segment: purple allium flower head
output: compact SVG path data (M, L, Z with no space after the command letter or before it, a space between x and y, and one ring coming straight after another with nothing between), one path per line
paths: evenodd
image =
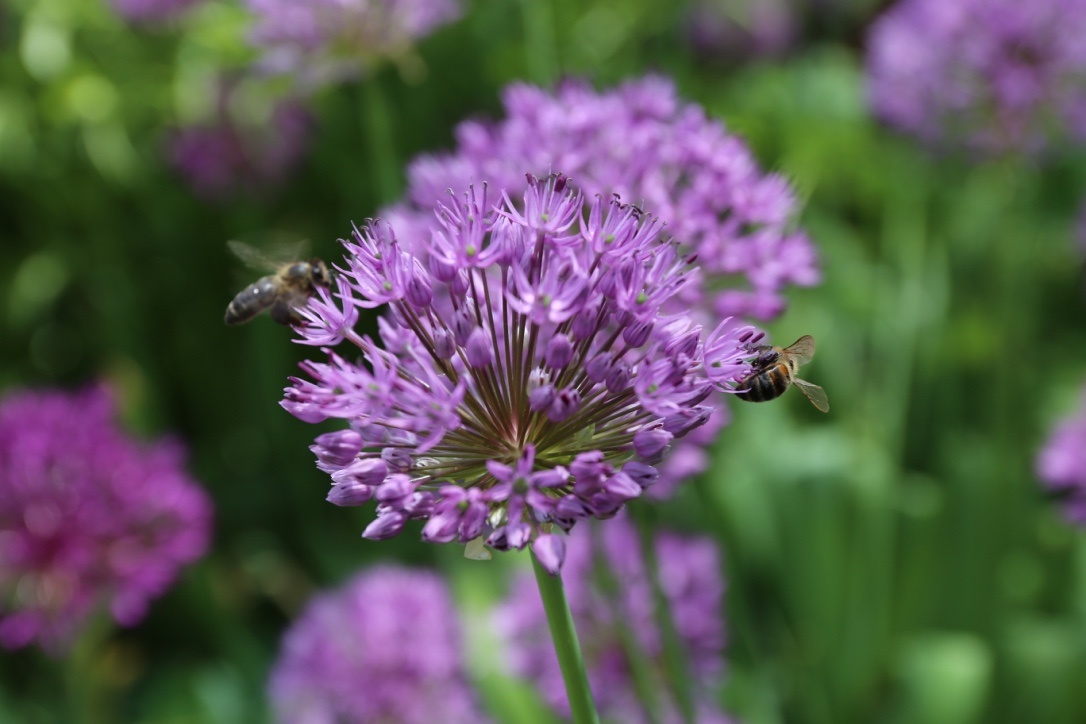
M1069 520L1086 527L1086 390L1085 388L1079 410L1073 415L1058 424L1038 457L1036 465L1037 473L1046 487L1060 499Z
M152 24L170 21L179 17L192 6L198 4L202 0L110 0L111 4L118 15L131 22L141 24Z
M538 545L555 561L554 527L567 530L583 517L609 518L654 481L647 469L665 459L672 443L708 421L706 399L714 389L729 390L750 369L752 328L733 333L725 322L701 343L701 329L675 303L699 270L663 235L661 221L609 197L588 202L561 174L530 180L520 204L484 186L453 196L437 209L438 227L404 244L390 225L372 220L344 243L348 252L338 298L343 308L389 306L379 325L381 343L343 326L344 315L325 300L309 304L301 341L324 346L334 336L354 348L347 355L326 347L328 362L303 362L309 380L294 378L281 404L305 422L344 418L354 435L321 436L314 447L320 467L344 488L330 497L339 505L368 498L359 486L368 487L377 503L377 518L363 534L372 540L396 536L411 518L424 520L423 539L433 542L483 542L496 550ZM423 296L410 291L420 285L432 291ZM623 466L643 462L632 475Z
M901 0L874 24L868 44L869 95L876 114L888 122L935 145L947 147L960 144L984 153L1016 151L1037 152L1049 142L1069 137L1081 140L1086 134L1086 3L1081 0L954 0Z
M567 598L585 657L589 680L602 719L633 724L650 721L637 698L630 661L624 641L623 627L656 670L663 668L663 636L657 624L653 584L646 569L638 533L623 515L603 525L580 527L569 536L563 578ZM708 538L684 537L664 532L656 540L659 581L685 652L699 705L698 722L726 722L731 720L712 706L712 683L719 680L724 668L723 652L726 641L723 613L724 584L718 547ZM569 715L568 703L556 654L549 640L547 619L531 574L518 577L508 598L498 607L494 619L502 637L511 670L536 684L545 701L560 714ZM661 695L662 722L682 721L673 702L665 695L667 687L661 680L654 689Z
M363 572L338 590L321 594L311 601L284 637L280 654L267 684L278 720L292 724L335 724L339 722L396 722L400 724L428 724L435 721L463 724L488 721L478 709L464 672L460 634L452 598L440 576L430 572L387 566Z
M211 117L205 121L177 128L168 140L168 154L172 163L197 194L207 199L220 199L267 189L283 183L303 158L308 148L313 123L310 114L295 100L280 100L275 102L245 103L238 99L238 82L224 80L217 89L217 100Z
M462 14L460 0L306 0L245 0L255 18L250 41L263 51L262 66L269 72L294 74L303 85L314 86L362 75L383 59L397 59L409 52L413 43L443 25L453 22Z
M78 393L19 391L8 393L0 403L0 644L13 649L36 640L49 650L62 651L96 607L106 606L119 625L132 626L144 616L150 599L164 592L174 580L180 567L200 557L208 547L212 509L207 495L183 470L181 446L168 440L141 447L114 424L114 401L103 388L91 388Z
M652 75L600 93L584 83L567 80L554 91L515 83L504 92L506 119L492 123L472 121L459 125L455 152L419 158L410 166L408 199L385 214L404 241L427 237L433 222L432 205L450 189L485 180L515 196L525 189L524 170L541 175L559 168L577 180L589 205L598 194L608 198L613 194L643 205L667 225L667 232L683 245L682 252L696 255L700 273L687 279L672 304L696 315L700 323L735 315L768 321L783 312L785 289L792 285L810 286L820 280L814 249L805 233L791 226L798 207L793 190L781 176L763 173L747 146L696 105L681 103L670 80ZM704 470L708 460L704 450L727 421L726 409L720 397L714 401L718 410L709 425L676 443L673 455L660 465L660 479L649 495L666 498L681 480ZM588 360L598 368L621 377L602 360ZM592 319L586 314L573 324Z

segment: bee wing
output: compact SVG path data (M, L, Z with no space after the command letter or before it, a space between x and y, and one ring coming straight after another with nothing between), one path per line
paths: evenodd
M829 405L827 396L823 388L819 386L798 378L792 378L793 385L797 387L818 410L825 413L829 412Z
M227 243L228 249L247 266L262 271L275 271L277 266L269 257L250 245L237 240L229 240Z
M809 335L805 335L784 350L787 354L793 358L798 366L804 365L811 361L814 355L815 349L815 340Z
M226 243L230 251L248 266L255 269L270 272L276 271L285 264L303 258L308 249L308 241L304 240L288 244L280 244L267 253L263 252L248 244L237 240L230 240Z

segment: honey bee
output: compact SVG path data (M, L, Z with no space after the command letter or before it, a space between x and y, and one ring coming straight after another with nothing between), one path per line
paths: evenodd
M269 260L256 250L242 242L230 241L228 245L232 252L249 265L275 272L259 279L238 293L228 305L224 319L226 325L237 325L245 323L267 310L274 321L284 325L299 324L302 320L295 308L304 305L317 288L330 286L334 274L325 262L316 257L305 260L297 259L280 263Z
M740 399L753 402L763 402L777 398L785 392L790 385L795 385L818 410L828 413L829 405L825 391L821 387L798 378L795 374L799 367L809 362L813 357L815 349L814 339L806 334L787 348L768 345L758 345L751 350L757 353L752 362L753 371L740 380L736 387Z

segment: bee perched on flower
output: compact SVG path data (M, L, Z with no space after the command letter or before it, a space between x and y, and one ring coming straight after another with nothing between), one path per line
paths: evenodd
M430 542L469 542L473 554L531 546L542 566L556 574L564 557L564 544L555 529L569 530L581 518L608 518L653 484L671 443L707 421L712 410L705 402L714 388L729 390L749 371L751 328L722 323L706 340L676 296L699 271L664 235L659 219L615 199L598 198L588 204L562 174L541 179L531 178L520 205L505 194L492 206L486 185L472 188L437 208L439 224L428 237L401 246L389 224L371 220L346 242L346 268L337 269L336 290L321 289L300 312L303 342L328 347L347 341L361 352L365 364L329 348L327 362L303 362L310 379L293 379L282 406L305 422L346 419L348 429L319 436L312 449L334 482L328 500L341 506L377 500L377 516L362 535L377 540L397 535L411 519L423 519L422 538ZM359 309L386 305L389 312L379 321L380 343L353 330Z

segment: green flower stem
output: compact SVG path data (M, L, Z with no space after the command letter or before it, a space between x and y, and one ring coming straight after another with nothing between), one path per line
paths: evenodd
M370 160L377 182L378 205L382 206L395 200L400 192L399 161L397 157L394 143L388 102L377 78L371 77L363 82L363 107L362 112L365 137L369 148Z
M560 576L552 576L540 565L533 551L531 557L536 579L544 607L563 678L574 724L598 724L599 720L589 684L581 650Z
M696 720L690 674L685 648L677 632L669 603L660 584L658 560L650 511L640 500L628 506L637 529L642 554L653 589L655 617L662 636L665 666L668 683L684 722L690 724Z

